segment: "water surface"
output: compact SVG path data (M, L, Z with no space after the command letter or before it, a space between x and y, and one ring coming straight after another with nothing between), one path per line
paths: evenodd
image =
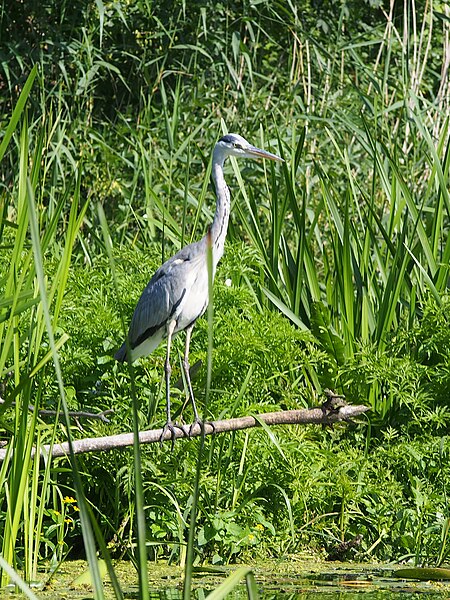
M450 582L405 580L393 577L393 573L397 567L393 565L318 562L293 560L251 565L254 571L261 599L266 600L283 600L294 599L317 600L321 596L329 600L347 600L360 599L363 593L366 600L400 600L417 599L424 594L428 600L450 598ZM86 563L81 561L71 561L63 564L51 579L45 589L34 589L35 594L40 598L48 600L88 600L95 598L89 585L74 585L74 580L87 569ZM182 600L182 569L161 564L149 563L149 577L152 599L171 600ZM193 580L193 597L202 600L226 578L238 566L230 566L222 568L203 567L195 569ZM122 561L115 564L115 569L126 599L138 599L138 592L136 572L130 563ZM245 582L230 595L230 599L247 598ZM114 598L113 592L106 576L104 587L107 600ZM3 597L12 599L25 597L14 593L5 593Z

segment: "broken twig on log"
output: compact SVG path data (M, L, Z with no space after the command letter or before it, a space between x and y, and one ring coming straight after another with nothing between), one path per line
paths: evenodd
M360 405L346 405L330 411L324 411L322 407L307 409L282 411L242 417L205 423L205 435L215 434L245 429L259 426L262 421L267 425L298 424L316 424L329 425L341 421L350 421L354 418L370 410L368 406ZM91 452L97 452L114 449L128 447L133 445L133 433L125 433L110 436L73 440L73 449L75 454ZM190 425L176 426L175 431L175 439L180 438L196 437L202 435L202 428L196 423L190 432ZM51 453L52 457L61 457L70 455L67 442L59 444L54 444L52 448L48 445L43 446L41 451L42 455ZM162 434L162 429L158 429L140 432L139 439L141 444L159 442ZM8 451L7 449L0 449L0 461L3 461ZM167 430L164 440L172 440L172 433Z
M68 413L70 417L77 418L98 419L105 423L109 423L110 422L106 415L113 413L115 409L109 409L96 413L84 411L69 411ZM39 416L54 416L61 413L63 411L59 411L47 409L38 409ZM36 406L30 403L28 407L29 412L34 412ZM5 400L0 397L0 405L5 404ZM14 406L17 404L11 401L10 406Z

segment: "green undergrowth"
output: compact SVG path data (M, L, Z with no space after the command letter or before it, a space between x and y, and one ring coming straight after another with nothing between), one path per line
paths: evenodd
M233 284L236 255L240 255L241 245L228 246L227 256L220 267L215 290L214 342L212 394L213 410L216 414L215 401L223 413L229 417L244 382L247 387L238 409L254 410L259 406L304 406L313 403L313 388L310 382L327 363L327 356L315 343L312 335L294 328L282 315L275 312L261 312L254 304L252 296L247 287ZM66 376L66 384L73 386L79 399L87 405L98 400L91 397L98 387L101 405L111 403L107 393L121 395L125 406L129 400L128 370L114 361L113 354L122 341L120 311L124 312L126 319L130 320L136 299L157 267L159 259L144 251L123 249L117 254L116 262L120 299L115 296L107 260L100 258L91 266L74 266L71 272L65 298L64 329L70 336L62 355ZM162 403L161 390L165 350L163 346L155 351L150 358L135 365L138 386L145 398ZM202 365L196 377L199 397L203 395L206 373L207 321L202 318L195 327L191 350L191 364L201 360ZM176 339L174 350L174 382L181 376L180 365L177 357L183 348L183 334ZM251 272L254 265L240 262L243 271Z
M249 287L242 282L238 269L248 277L256 277L259 265L250 252L242 254L242 244L227 244L226 254L220 266L215 286L213 403L217 400L219 409L229 416L233 402L245 384L245 393L238 407L247 410L266 405L290 408L318 403L320 384L325 384L335 364L323 345L310 333L297 328L278 312L262 310L256 305ZM381 395L393 398L387 405L398 404L398 410L389 413L389 425L410 429L412 433L445 429L448 410L444 401L450 389L449 351L450 337L448 326L450 315L450 297L443 297L439 306L431 296L420 308L421 317L417 319L413 327L400 325L386 341L387 351L380 352L375 345L361 344L353 356L344 362L337 373L336 384L346 392L347 399L354 403L365 401L367 388L377 381ZM89 403L88 398L100 384L101 395L111 385L111 393L127 396L127 370L113 361L113 355L123 338L120 323L120 311L130 320L136 300L159 263L161 250L158 246L152 250L122 249L117 252L116 263L120 298L116 297L107 258L100 258L91 266L74 266L69 277L61 326L70 336L62 354L67 385L73 385L79 400ZM165 347L160 347L149 358L140 361L135 367L137 374L146 381L141 393L162 402L161 393ZM207 321L202 318L196 326L192 343L191 364L201 360L202 366L196 374L199 396L203 394L206 372ZM184 345L181 334L176 341L174 355L174 381L181 377L180 365L177 359ZM375 413L372 418L373 425L386 415ZM150 392L148 384L153 381Z
M442 326L448 320L450 305L447 300L438 308L431 298L423 308L423 316L412 329L399 329L389 342L389 352L380 355L373 347L361 347L341 369L339 380L350 402L361 403L368 382L376 379L383 393L395 395L400 409L382 424L374 413L360 424L346 424L324 429L316 426L290 426L274 428L270 438L263 429L226 434L206 439L206 461L200 479L198 527L195 545L199 558L221 564L254 556L277 556L312 549L323 555L340 540L348 540L358 534L364 535L358 557L387 560L393 557L435 556L439 551L447 508L446 487L449 448L443 395L448 392L448 334ZM314 383L331 367L329 356L309 332L301 331L276 311L259 311L247 286L232 283L238 279L236 257L243 272L255 277L259 267L250 254L243 261L242 244L228 244L215 281L213 372L208 419L222 418L316 405L321 401ZM101 257L90 266L74 264L68 283L60 325L70 336L61 355L66 384L71 391L72 408L95 412L113 408L109 423L83 422L84 431L75 436L104 435L131 430L129 372L111 358L121 341L120 309L130 318L137 297L157 264L160 247L146 253L137 249L117 250L115 259L121 299L115 297L107 260ZM199 440L177 442L173 451L157 446L143 447L142 466L150 554L182 562ZM134 537L132 455L128 449L79 458L86 480L86 495L94 506L113 554L127 556ZM147 429L163 425L164 393L163 379L165 351L163 347L137 364L134 371L139 407L140 428ZM198 400L202 406L206 374L207 321L201 318L195 329L191 349L191 363L203 361L193 383ZM174 407L178 418L189 422L192 417L189 407L179 416L185 393L174 389ZM173 381L181 377L182 338L175 341ZM79 531L75 520L64 541L68 546L78 547ZM64 494L73 494L59 459L58 485ZM49 382L44 405L51 406L53 401Z
M176 563L223 563L259 556L291 556L308 549L325 556L337 543L364 536L353 555L362 560L398 560L439 565L448 559L450 518L447 495L450 374L449 281L450 247L448 44L450 17L446 3L314 2L253 1L212 4L126 1L69 4L50 1L42 3L16 3L1 14L0 107L0 398L1 463L0 468L1 559L33 582L43 561L55 570L67 556L87 555L93 569L97 550L108 563L108 550L139 564L141 598L146 598L146 554ZM33 457L32 448L69 439L160 427L164 421L164 344L130 371L113 360L139 295L156 268L184 244L201 238L214 213L210 155L214 144L224 132L240 132L253 144L284 156L284 164L229 160L224 171L233 197L226 252L215 281L213 331L204 317L196 325L191 346L194 391L207 420L320 405L327 386L371 410L359 421L330 428L287 426L207 437L202 455L199 439L153 446L80 456L79 461ZM181 379L182 335L173 347L173 402L177 420L191 421ZM108 421L80 418L65 424L65 409L92 413L110 410ZM103 598L99 574L94 572L96 598ZM213 340L211 380L208 376L208 345ZM0 585L6 584L10 575L2 570Z

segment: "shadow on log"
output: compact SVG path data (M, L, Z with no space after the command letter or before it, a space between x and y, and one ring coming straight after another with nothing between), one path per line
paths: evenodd
M205 435L217 434L260 426L261 422L270 425L315 424L329 425L341 421L349 421L371 409L367 406L346 404L336 409L330 409L323 407L308 409L282 411L209 422L204 425ZM73 441L73 450L74 454L103 451L133 446L133 433L124 433L110 436L80 439ZM175 439L197 437L202 435L202 428L196 423L190 432L190 425L178 426L175 431ZM55 444L51 449L49 445L42 446L41 453L47 455L51 452L52 457L63 457L69 455L69 449L68 442ZM163 429L140 431L139 439L141 444L159 442L162 434ZM0 461L4 460L8 451L7 449L0 449ZM167 430L164 440L172 440L172 433Z

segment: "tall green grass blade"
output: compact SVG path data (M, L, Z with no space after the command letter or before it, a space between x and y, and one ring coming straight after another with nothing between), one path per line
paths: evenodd
M436 563L436 567L440 567L448 555L449 551L448 541L449 537L450 527L450 517L447 517L444 521L441 531L441 539L439 553Z
M2 540L2 556L10 566L16 566L16 545L24 507L25 497L28 491L28 473L31 461L31 453L36 423L36 413L28 423L28 407L30 400L30 393L31 381L27 378L24 387L22 402L16 404L15 413L14 434L11 440L11 445L14 449L11 459L11 465L6 486L6 520ZM12 255L11 264L6 281L5 292L6 296L14 294L16 302L26 275L26 270L21 271L24 248L28 223L28 215L26 201L26 176L28 156L28 132L27 119L25 115L20 136L19 189L19 195L17 204L18 224ZM13 362L14 382L17 387L21 379L20 342L17 316L11 316L8 320L8 328L5 333L5 324L0 325L0 333L3 344L0 362L2 372L8 358L12 354ZM2 570L0 585L6 585L8 578L6 572ZM14 315L14 303L10 315ZM9 398L7 405L12 402Z
M91 506L88 505L88 509L90 514L90 520L92 524L93 530L98 543L102 559L97 559L97 566L100 577L104 576L102 572L105 566L108 573L115 597L118 600L123 600L124 596L113 565L108 548L105 542L102 532L94 515ZM90 579L92 580L91 568L89 568ZM147 570L144 575L147 577Z
M311 317L311 330L314 335L321 344L326 352L335 360L337 365L343 365L346 359L346 349L343 341L332 326L328 308L322 302L313 302L311 308L312 308Z
M59 359L56 347L47 297L42 255L41 251L39 230L33 191L29 183L27 192L27 196L31 235L37 278L45 323L50 346L53 353L53 359L63 413L67 427L67 437L75 486L77 493L84 542L90 568L92 572L95 599L103 600L104 596L102 583L98 567L94 538L91 526L87 504L82 487L82 483L73 451L72 438L70 430L70 420Z
M99 15L99 41L100 49L102 46L103 37L104 23L105 11L105 7L102 1L103 0L95 0L97 7Z
M240 584L242 580L248 576L252 572L251 568L247 567L239 567L235 572L230 575L214 590L207 596L211 600L220 600L225 599L228 595L233 593ZM251 581L251 591L252 597L254 597L255 591L253 584Z
M138 403L134 380L132 364L128 362L132 389L133 439L133 454L135 473L136 514L137 526L138 570L140 597L144 600L149 598L149 588L147 566L146 529L142 475L141 453L139 439L139 426ZM102 206L99 202L97 208L106 250L111 270L113 283L117 297L119 296L118 291L118 280L116 274L115 263L112 250L112 243L109 229L105 214ZM128 339L126 333L125 324L122 315L122 325L125 339ZM107 565L110 572L110 577L113 572L111 564L108 561Z
M14 298L9 319L4 323L0 324L0 338L3 342L0 354L0 372L4 371L6 362L11 352L11 346L13 342L14 333L17 329L17 319L14 315L19 295L28 273L27 267L33 254L24 247L28 229L28 215L26 199L28 159L28 130L27 119L25 118L22 126L20 138L20 147L18 193L16 208L17 214L17 227L10 261L11 267L8 272L7 280L4 290L4 296ZM15 379L17 384L20 377L18 367L15 371Z
M52 299L56 295L53 317L54 321L54 326L56 326L62 305L67 282L69 275L69 271L74 245L85 216L90 201L86 202L78 213L81 181L81 168L78 173L77 181L72 200L67 226L65 244L63 252L49 297Z
M349 205L349 200L347 195L345 209L343 239L342 246L335 247L336 257L335 261L338 277L341 281L342 310L345 315L344 324L345 322L345 330L346 350L347 356L352 356L353 352L353 344L355 332L354 329L354 307L355 303L352 261L352 251L350 241L350 228Z
M249 600L257 600L259 599L259 595L258 588L255 577L253 573L254 572L249 572L246 577L246 581L247 595Z
M281 300L276 295L266 288L262 287L262 291L273 304L275 306L287 317L297 326L303 330L308 331L309 329L295 313Z
M16 435L12 441L14 449L8 487L9 492L7 506L7 516L3 537L2 555L8 564L16 565L16 545L23 516L24 507L28 499L28 482L32 451L37 419L37 411L34 411L30 420L28 420L28 400L30 396L30 381L24 388L23 396L24 400L22 410L16 409ZM7 583L7 578L2 570L2 586Z
M0 144L0 162L2 160L8 145L24 110L37 73L38 65L35 64L30 73L23 87L5 132L1 143Z
M259 419L257 415L252 415L262 428L265 432L272 443L278 451L281 456L287 462L287 458L279 442L277 437L270 427L263 420Z
M301 215L301 220L297 231L298 235L297 250L296 259L295 263L297 268L295 269L294 276L293 301L293 311L296 315L300 314L304 284L304 269L306 245L306 203L304 197Z
M395 180L399 187L402 193L413 222L417 230L417 232L427 263L428 267L433 275L437 271L437 266L429 240L428 236L422 221L420 212L416 205L415 200L400 171L397 163L390 153L387 148L383 145L385 155L395 176Z
M5 572L9 578L21 591L29 600L39 600L38 598L26 583L17 573L4 558L0 553L0 566L1 570Z
M296 543L296 536L294 516L292 510L291 502L286 492L282 487L277 484L272 484L272 486L279 490L283 497L286 507L288 513L290 534L291 536L291 541L293 545Z
M422 276L426 283L428 288L432 294L438 306L441 306L442 302L441 295L437 289L427 271L417 259L413 253L408 247L405 242L405 247L411 258L414 262L418 270Z

